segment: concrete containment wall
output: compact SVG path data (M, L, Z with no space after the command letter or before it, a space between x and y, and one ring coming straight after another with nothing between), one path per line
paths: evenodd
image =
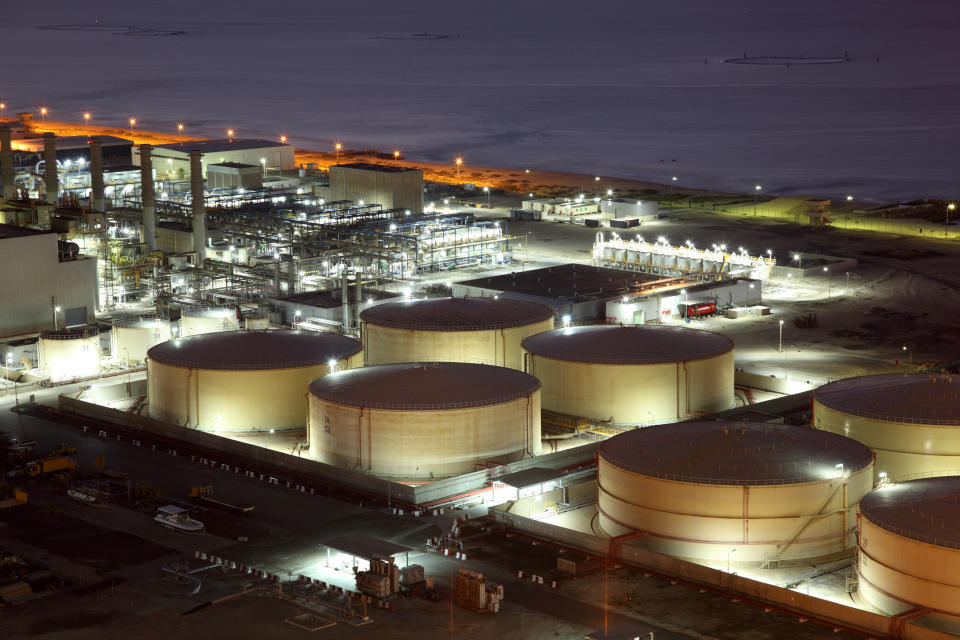
M558 469L592 464L597 446L593 443L568 450L413 486L346 469L309 459L267 449L248 443L229 439L210 433L182 427L143 416L62 395L58 398L60 410L102 423L116 426L135 438L153 438L222 455L236 464L255 464L257 468L270 468L272 473L288 473L304 482L321 482L380 497L385 501L388 495L394 504L403 504L425 509L438 504L446 504L462 499L479 499L478 492L484 490L498 476L534 467Z

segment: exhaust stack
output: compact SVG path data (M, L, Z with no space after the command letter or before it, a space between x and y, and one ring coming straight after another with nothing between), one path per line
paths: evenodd
M2 195L4 199L9 200L15 199L16 195L14 176L13 156L11 140L11 131L9 125L0 125L0 181L2 181Z
M141 186L142 216L143 232L148 251L157 251L155 209L155 196L152 163L152 147L148 144L140 144Z
M55 134L51 132L47 132L43 133L44 143L45 179L45 203L56 205L58 201L58 193L59 189L58 174L56 160L56 151Z
M198 266L202 265L204 257L207 240L204 193L201 158L203 154L198 150L191 150L190 155L190 166L194 249L198 254Z
M102 143L99 137L94 137L91 142L90 153L91 193L91 206L94 211L105 212L105 193L103 167L103 162Z

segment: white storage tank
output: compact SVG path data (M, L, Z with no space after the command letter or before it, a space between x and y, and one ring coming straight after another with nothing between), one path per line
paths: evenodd
M911 476L960 474L960 377L946 374L911 373L873 375L850 378L829 383L817 389L813 395L814 427L850 437L870 447L878 454L875 469L879 481L881 473L891 480L904 479Z
M729 409L734 403L734 343L723 335L698 330L651 325L629 326L602 325L564 328L538 334L523 340L524 370L540 379L543 385L542 398L544 410L595 420L610 420L619 425L646 425L676 421Z
M439 362L426 364L406 363L378 365L341 372L317 380L310 385L308 416L310 455L323 462L377 475L416 479L449 476L475 471L478 464L504 463L539 454L541 450L540 409L540 383L533 377L517 370L480 364Z
M142 364L145 360L147 351L155 345L165 342L171 338L169 319L150 316L122 316L111 319L112 354L113 359L123 364Z
M49 379L54 382L79 378L95 377L100 374L101 361L100 332L96 327L79 327L75 328L41 331L38 339L39 362L40 368Z
M951 615L955 630L959 621L955 616L960 615L960 476L947 476L914 480L882 486L862 499L860 506L859 529L859 550L856 565L858 576L858 593L871 604L892 615L911 609L924 609Z
M714 421L677 423L635 430L611 438L600 445L598 460L598 505L600 526L612 537L636 530L650 534L642 538L647 548L676 556L735 564L820 558L852 550L855 545L856 505L873 487L873 452L851 439L805 427L776 424Z
M554 328L554 313L551 308L537 303L503 298L472 298L467 297L402 301L376 305L361 312L361 339L364 345L367 364L428 361L448 361L481 363L520 369L522 365L520 345L523 338Z
M222 331L234 331L239 329L236 309L229 307L199 307L195 308L184 308L181 313L179 336L184 337Z
M335 334L281 330L219 332L174 339L151 348L147 355L147 370L149 413L153 418L207 431L240 434L274 429L304 428L306 417L306 393L311 381L332 372L362 365L362 347L357 340Z

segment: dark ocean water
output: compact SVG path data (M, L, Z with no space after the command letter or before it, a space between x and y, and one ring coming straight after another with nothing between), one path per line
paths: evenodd
M406 157L446 162L461 154L466 163L564 170L669 182L672 175L688 186L748 191L760 183L767 193L804 193L875 200L957 196L960 93L956 64L960 57L960 4L954 1L814 0L803 2L679 0L668 3L636 0L487 2L481 3L380 0L237 2L172 0L156 4L96 0L82 3L57 1L5 7L0 36L9 53L0 88L8 113L48 106L51 118L77 121L87 109L97 122L121 124L133 115L144 128L171 129L182 120L190 133L217 136L234 127L238 136L278 138L282 133L299 146L324 150L340 139L349 148L402 149ZM840 64L747 65L722 62L742 56L849 57ZM36 29L44 25L92 25L118 25L95 30ZM183 31L180 35L157 35L123 28Z

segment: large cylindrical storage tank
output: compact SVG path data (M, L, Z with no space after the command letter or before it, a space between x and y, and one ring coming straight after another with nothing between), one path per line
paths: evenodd
M367 365L404 362L448 361L481 363L520 369L522 365L520 344L524 338L554 328L554 313L551 308L537 303L503 298L440 298L386 303L365 309L361 314L361 334Z
M650 534L642 538L648 548L671 555L710 561L738 563L822 558L855 548L856 503L873 488L873 452L851 439L805 427L776 424L718 421L677 423L634 430L616 436L600 444L598 464L598 506L600 527L612 537L637 530Z
M564 328L538 334L523 340L524 370L540 379L543 385L542 402L545 410L597 420L609 420L621 425L645 425L675 421L728 409L734 405L734 344L723 335L697 330L652 325L624 326L607 325Z
M39 359L40 368L52 382L97 376L100 372L101 352L99 330L93 326L67 329L49 330L40 332L38 343Z
M224 331L233 331L240 329L235 308L223 307L213 308L203 307L201 308L186 308L182 310L179 331L181 337Z
M274 429L303 428L306 421L306 393L311 381L329 373L362 365L362 347L357 340L333 334L282 330L219 332L174 339L151 348L148 352L147 365L149 414L156 419L209 431L239 434Z
M377 365L337 373L315 381L310 386L308 420L311 457L326 463L379 475L414 479L456 475L476 470L476 465L491 462L504 463L539 454L541 450L540 411L540 383L533 377L517 370L480 364L439 362L426 364L408 363Z
M113 317L111 330L112 344L112 355L115 360L125 364L137 364L145 361L147 351L154 346L170 339L171 335L169 319L164 318L143 316Z
M813 395L813 422L815 427L850 437L872 448L877 454L875 470L878 477L883 472L890 480L927 475L960 475L960 377L944 374L911 373L874 375L850 378L829 383L817 389Z
M856 562L858 577L858 593L871 604L893 615L915 607L960 617L960 530L957 525L960 520L960 477L949 476L913 480L882 487L864 497L860 504L858 557ZM953 617L954 629L960 620Z

